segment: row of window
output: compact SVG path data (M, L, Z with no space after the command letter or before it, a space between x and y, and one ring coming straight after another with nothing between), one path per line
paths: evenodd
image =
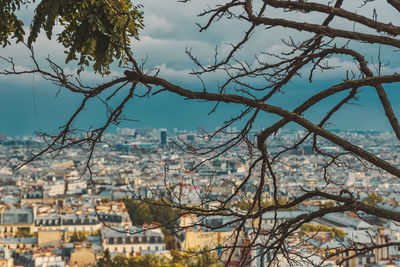
M154 244L157 243L163 243L163 241L161 237L153 237L155 236L147 237L141 237L135 236L137 237L122 237L114 238L112 237L107 239L107 243L110 244L129 244L148 243Z
M366 257L366 259L365 263L364 263L363 258L365 257L359 257L358 260L358 264L363 264L367 263L365 264L371 264L371 258L374 262L374 258L372 257Z
M98 222L98 221L94 219L83 219L85 220L79 219L75 220L75 219L62 220L62 223L60 219L49 220L35 220L35 225L38 226L42 225L43 226L47 226L60 225L61 222L63 226L64 225L78 225L97 224Z
M123 253L135 253L134 247L123 247L122 250ZM154 247L155 251L164 250L165 250L165 247L163 246L156 246ZM117 252L121 249L117 247L115 247L114 250L116 252ZM143 251L145 247L139 247L139 251ZM150 252L151 248L150 245L149 247L148 245L147 250L149 250Z
M92 232L99 228L92 226L83 226L83 228L81 227L73 227L73 230L72 227L67 227L68 231L75 232L76 232L81 229L87 231ZM15 230L16 231L20 230L30 232L30 228L23 228L13 229L13 227L2 227L4 228L0 228L1 229L3 229L3 233L6 234L8 233L13 234ZM60 230L59 225L36 225L39 226L49 226L51 227L47 227L46 230L50 231L55 230L55 231ZM52 227L51 226L55 226L54 228Z

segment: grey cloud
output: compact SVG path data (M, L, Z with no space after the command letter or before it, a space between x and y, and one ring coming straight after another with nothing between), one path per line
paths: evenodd
M211 0L191 1L187 3L180 3L175 0L147 0L142 2L146 27L141 33L140 41L134 41L132 47L137 57L143 59L148 57L148 62L146 67L163 66L162 70L167 71L171 74L172 70L182 75L191 69L196 67L184 52L186 48L192 49L194 55L200 59L203 64L207 65L212 63L214 59L214 50L217 45L222 56L229 52L230 44L240 40L248 26L243 23L232 20L222 20L216 23L207 31L200 33L196 23L205 23L206 18L196 16L208 6L213 6L217 4L227 2L220 0ZM259 52L270 50L279 51L283 50L281 39L290 36L299 41L303 39L308 34L278 27L266 31L261 26L253 35L252 39L247 43L245 48L237 54L238 61L246 61L250 64L254 63L255 57ZM360 9L362 0L355 1L345 1L344 5L352 11L371 17L375 8L379 18L390 21L395 24L400 24L400 19L395 15L390 7L378 0L370 3ZM54 40L49 40L41 34L35 46L39 58L44 58L49 55L63 65L63 47ZM284 17L288 19L304 21L315 23L319 23L327 16L316 13L285 12L270 8L266 15L274 17ZM29 67L28 54L24 46L14 46L2 49L2 55L14 56L18 64L26 63ZM354 26L343 19L335 19L332 25L350 29ZM354 47L360 47L359 51L374 52L377 48L365 47L355 42L351 42ZM21 11L24 20L28 22L33 10ZM326 0L320 2L327 3L330 1ZM392 62L397 58L392 56Z

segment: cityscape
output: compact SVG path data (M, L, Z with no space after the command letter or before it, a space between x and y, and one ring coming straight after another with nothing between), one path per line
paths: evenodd
M400 267L400 56L400 0L201 0L0 0L0 267L341 267Z
M105 134L105 141L95 151L91 168L95 175L80 174L88 156L80 148L69 148L56 157L45 155L14 172L17 167L29 158L32 152L45 146L42 140L35 136L9 137L4 134L0 135L0 190L1 197L0 246L0 266L96 266L106 251L111 258L120 255L133 258L146 256L176 259L176 251L211 249L219 261L214 262L215 266L226 263L228 254L222 253L220 247L230 243L235 227L233 216L214 215L202 216L195 212L183 214L175 218L179 212L163 205L160 199L167 199L187 206L216 205L233 194L249 170L249 159L240 146L222 155L205 162L200 168L192 169L198 162L198 157L183 151L179 142L189 145L201 145L209 140L205 127L197 127L195 131L146 128L118 128L116 132ZM303 253L309 253L314 264L323 262L323 266L337 266L342 256L325 258L327 252L344 244L381 244L400 241L400 224L365 213L344 212L339 214L327 214L298 229L289 242L302 244ZM356 199L393 211L400 211L400 185L394 181L392 176L373 168L367 169L358 161L353 160L350 168L337 168L330 177L329 191L338 193L345 188L351 191ZM283 156L277 171L279 195L282 200L289 201L309 188L324 188L328 184L319 171L324 165L324 158L314 153L311 145L305 144ZM348 140L357 140L363 148L397 165L400 161L400 148L390 145L395 142L395 136L387 132L336 131ZM265 230L271 229L276 220L288 220L312 211L319 206L329 206L331 201L321 198L307 201L291 209L266 212L262 215L260 226ZM345 266L379 266L374 264L394 263L400 260L400 245L375 249L347 260ZM246 201L255 195L259 178L256 173L229 203L235 211L246 211ZM291 144L306 132L290 130L277 133L270 142L271 153ZM233 127L219 133L213 141L214 146L229 139L237 129ZM273 202L273 185L270 179L265 185L262 200ZM264 266L262 261L268 262L269 254L264 258L257 257L257 251L252 251L254 259L248 262L248 266ZM238 248L228 266L233 266L243 258L243 251ZM341 149L326 142L321 148L332 153L340 153ZM259 224L249 222L248 229ZM284 255L278 255L284 267ZM244 234L240 242L247 242ZM256 133L249 132L250 137Z

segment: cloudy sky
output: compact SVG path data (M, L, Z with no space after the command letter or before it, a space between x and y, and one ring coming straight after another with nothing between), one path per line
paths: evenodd
M160 76L188 88L197 89L201 88L198 80L187 74L195 67L184 51L189 48L206 66L213 61L216 46L222 55L228 51L230 44L240 39L247 25L239 22L222 20L211 27L208 31L200 33L196 23L203 23L205 19L195 15L207 8L207 4L217 3L215 0L194 0L185 4L172 0L142 0L146 28L140 34L140 40L133 43L134 55L139 59L147 59L147 68L158 67L160 71ZM17 77L8 77L0 76L0 131L12 136L28 134L38 130L54 130L65 122L79 103L80 98L63 91L57 95L58 89L42 80L38 76L29 75ZM240 107L229 105L222 105L218 111L210 116L206 115L211 108L211 104L194 101L186 101L176 96L168 94L161 94L149 99L134 99L129 105L126 111L126 117L139 120L137 123L125 123L120 126L133 128L147 126L169 128L186 128L191 129L201 125L214 128L240 111ZM358 105L348 105L334 117L332 128L376 130L385 130L390 129L382 116L383 112L377 102L377 97L371 88L364 88L365 92L360 97ZM349 59L337 57L332 59L331 63L342 67L332 72L320 73L311 85L303 79L296 79L285 88L285 93L273 100L272 104L288 107L294 107L312 93L340 82L344 78L345 70L355 68L354 63ZM267 32L263 29L257 30L248 44L238 55L241 60L254 63L256 54L260 52L279 53L285 50L280 39L290 36L300 41L305 34L280 28L275 28ZM360 9L361 1L346 1L348 9L372 17L374 8L382 21L400 25L400 18L382 0L378 0ZM49 40L44 36L40 36L35 46L37 57L43 59L48 56L63 65L63 48L53 40ZM30 67L29 55L24 47L15 45L0 49L0 56L12 56L19 67ZM104 119L104 109L100 103L91 103L84 116L79 122L83 126L99 123ZM326 17L312 13L280 13L270 11L267 15L273 17L280 17L318 23ZM384 50L383 60L391 64L385 68L386 72L400 72L400 59L390 50ZM370 62L377 54L377 47L352 42L351 47L365 54ZM396 85L390 85L387 92L392 98L396 113L399 114L400 94ZM92 84L105 82L104 79L87 70L82 75L85 80ZM224 79L222 73L206 76L205 82L211 87ZM327 102L316 108L310 118L316 120L324 116L324 106L331 104ZM334 20L333 26L350 29L354 26L342 20ZM259 119L257 127L266 127L274 118L266 116ZM28 25L34 8L22 11L21 15ZM74 64L69 64L66 69L73 72L76 68ZM120 75L119 69L114 67L112 77ZM363 29L356 25L356 29Z

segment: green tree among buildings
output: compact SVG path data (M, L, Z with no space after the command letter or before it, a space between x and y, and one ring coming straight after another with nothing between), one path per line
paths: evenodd
M106 250L102 259L100 259L98 263L98 267L112 267L116 266L123 267L222 267L223 265L219 260L215 252L206 251L198 252L194 250L193 251L183 252L175 250L171 252L172 257L161 256L148 254L143 256L129 257L122 255L118 255L113 258L111 257L110 252Z

